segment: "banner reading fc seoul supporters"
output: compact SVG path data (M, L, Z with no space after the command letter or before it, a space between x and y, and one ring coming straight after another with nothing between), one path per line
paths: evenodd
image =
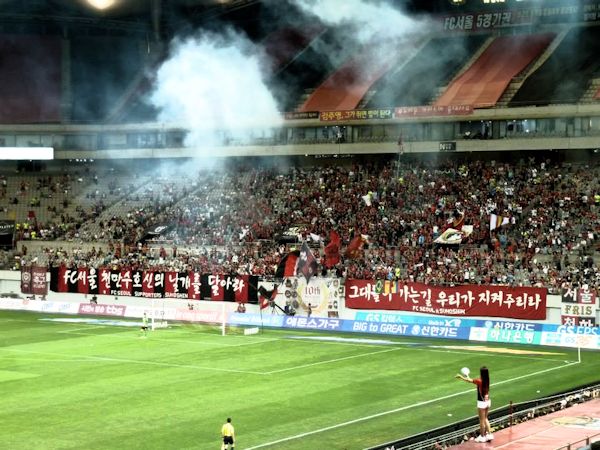
M257 276L239 275L202 274L197 272L165 272L124 269L113 270L104 268L69 268L62 266L57 268L51 268L51 278L50 287L52 291L87 294L130 296L146 298L170 298L204 300L216 300L257 303Z
M373 281L350 279L346 281L345 296L346 307L356 309L371 309L407 311L431 314L453 316L481 316L536 320L542 320L546 318L546 289L526 287L513 288L505 286L477 285L465 285L453 287L445 287L431 286L419 283L394 283L394 287L383 291Z

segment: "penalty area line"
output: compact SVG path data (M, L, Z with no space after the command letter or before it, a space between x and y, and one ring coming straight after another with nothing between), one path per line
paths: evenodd
M340 428L395 413L426 405L440 401L445 400L473 392L472 389L467 390L428 400L404 406L390 410L362 417L348 421L299 434L283 438L273 441L246 448L246 450L252 450L271 446L285 442ZM579 362L573 362L516 377L491 384L494 386L507 383L533 376L568 367L575 364L579 364Z
M305 364L267 372L264 372L265 375L270 375L289 371L326 364L347 360L352 359L374 355L394 351L402 350L404 348L392 348L390 349L380 350L373 352L363 353L356 355L347 356L328 360L321 361L313 363Z

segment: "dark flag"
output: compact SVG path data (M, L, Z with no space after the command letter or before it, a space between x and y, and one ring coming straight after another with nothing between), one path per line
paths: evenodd
M298 250L294 250L282 258L278 265L275 276L278 278L292 277L296 275L296 267L300 253Z
M267 308L277 295L277 285L274 285L274 289L270 291L263 286L258 287L258 294L260 305L261 310Z
M315 258L305 241L303 244L301 249L297 266L297 274L303 275L308 283L311 277L317 272L318 268L318 264Z

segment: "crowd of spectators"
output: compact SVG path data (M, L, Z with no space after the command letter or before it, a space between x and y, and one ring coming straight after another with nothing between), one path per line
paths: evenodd
M309 241L317 258L322 255L332 229L342 237L341 260L335 267L322 268L322 273L355 278L387 278L438 284L472 283L545 286L552 291L571 286L600 287L600 272L594 259L598 246L600 198L599 167L527 158L507 163L485 160L436 162L395 160L389 158L361 164L346 160L339 164L307 167L265 168L240 164L226 168L197 169L183 174L181 167L163 176L171 181L159 183L119 180L119 185L128 186L119 203L105 204L103 193L71 200L75 217L54 211L60 219L50 233L40 230L41 237L67 241L104 243L107 247L73 251L54 248L26 256L57 264L115 265L172 270L192 269L207 272L234 272L273 276L279 260L290 250L289 230L301 241ZM434 242L449 226L472 225L474 231L457 246L440 245ZM345 257L344 248L357 235L366 236L366 244L360 256ZM155 225L167 225L167 232L150 240L144 231ZM509 223L490 231L491 213L509 218ZM130 210L123 210L126 199L138 199Z

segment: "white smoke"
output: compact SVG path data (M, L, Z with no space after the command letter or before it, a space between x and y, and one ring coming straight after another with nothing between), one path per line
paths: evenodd
M291 0L306 13L316 16L323 23L332 26L346 27L352 31L351 36L357 43L364 44L368 43L374 39L380 39L399 38L416 31L423 26L421 22L395 8L385 1L379 0L345 0L341 1L323 0Z
M276 128L281 120L275 100L264 81L263 68L268 67L260 50L246 38L232 31L227 31L217 35L207 32L197 37L174 41L170 57L158 70L154 89L150 98L151 103L158 108L160 121L180 126L189 130L185 142L185 146L208 150L225 142L245 141L257 129Z

